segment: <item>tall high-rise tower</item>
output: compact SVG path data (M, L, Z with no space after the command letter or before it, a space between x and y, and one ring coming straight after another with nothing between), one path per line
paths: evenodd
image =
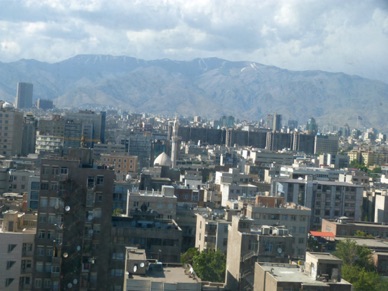
M69 149L69 155L62 158L56 157L42 159L38 211L37 234L35 240L34 264L32 268L33 285L32 290L36 291L45 290L110 290L108 278L110 272L109 268L111 239L110 240L114 171L97 167L92 163L92 153L90 149Z
M282 124L282 116L280 114L274 113L273 118L272 127L272 131L275 132L280 132L282 126L281 122Z
M176 166L177 159L178 153L178 131L179 123L177 118L176 117L173 126L172 140L171 155L172 168L175 168Z
M30 108L32 107L33 86L33 84L22 82L18 82L17 87L17 91L16 96L15 105L17 109Z

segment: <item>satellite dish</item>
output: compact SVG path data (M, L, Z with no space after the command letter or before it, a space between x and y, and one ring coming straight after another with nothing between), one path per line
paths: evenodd
M73 284L72 283L68 283L67 286L69 289L72 288Z
M68 253L66 252L64 252L63 255L64 258L67 258L68 257Z
M78 245L76 248L77 251L80 251L81 249L82 248Z
M279 247L277 250L277 251L279 254L282 253L282 248Z
M144 262L141 262L140 265L141 269L142 268L145 266Z
M68 212L70 211L70 206L65 206L65 211Z
M137 271L137 265L134 265L133 270L134 273L138 272Z
M75 280L74 278L73 283L75 286L78 282L78 280L76 279Z

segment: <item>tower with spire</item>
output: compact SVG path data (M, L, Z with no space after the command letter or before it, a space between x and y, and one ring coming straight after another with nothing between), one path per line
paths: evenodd
M174 168L176 167L178 152L178 132L179 122L177 116L174 121L173 128L172 136L171 138L172 142L171 151L171 163L172 161L171 167Z

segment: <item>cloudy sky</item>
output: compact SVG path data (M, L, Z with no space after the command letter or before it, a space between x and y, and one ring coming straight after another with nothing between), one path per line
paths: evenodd
M78 54L98 54L125 55L149 60L165 58L180 60L189 60L199 57L216 57L232 60L252 61L293 70L306 70L315 69L353 74L388 82L388 0L171 0L0 0L0 62L10 62L24 58L52 62L60 61Z

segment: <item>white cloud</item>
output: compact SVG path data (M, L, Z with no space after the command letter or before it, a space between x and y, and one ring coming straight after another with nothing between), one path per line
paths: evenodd
M148 59L170 58L175 59L192 59L198 57L217 57L233 60L247 60L297 70L317 69L343 72L388 81L388 59L385 54L388 43L388 3L384 0L361 1L353 0L344 1L330 0L261 0L198 0L194 1L180 0L131 0L3 0L0 12L0 36L1 50L0 61L6 62L24 58L32 58L51 62L61 60L77 54L102 54L125 55Z

